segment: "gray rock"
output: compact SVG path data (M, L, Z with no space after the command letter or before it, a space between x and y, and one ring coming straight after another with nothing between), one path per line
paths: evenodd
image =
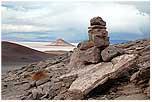
M60 78L60 81L63 81L65 85L66 88L69 88L72 83L78 76L74 74L74 75L69 76L65 77L67 76Z
M113 58L117 56L122 54L123 52L123 50L119 48L117 48L114 46L111 45L107 47L101 52L102 60L105 61L109 61Z
M48 82L40 86L43 88L43 93L44 95L48 95L48 93L53 83L52 82Z
M36 86L38 86L47 82L51 79L48 78L44 78L46 79L43 79L36 81Z
M86 64L92 63L96 63L100 62L101 57L100 54L100 49L96 47L93 47L86 50L83 50L75 49L74 52L71 57L70 62L68 67L72 67L77 68L81 67Z
M102 76L104 76L112 71L112 68L113 66L111 62L107 63L101 63L94 65L96 66L91 66L85 67L86 72L82 73L81 72L77 74L80 74L78 78L73 82L68 90L71 91L77 90L85 94L86 94L96 87L97 86L103 82L104 82L108 79L106 77L106 79ZM98 80L102 80L102 82L100 81ZM88 69L90 70L87 70Z
M83 99L84 96L82 92L78 90L74 90L76 91L67 91L65 95L65 99L68 100L76 100Z
M39 99L44 95L43 91L43 87L37 87L37 89L33 89L32 92L33 98L35 99Z
M118 63L113 66L114 65L110 62L106 62L106 63L104 62L97 64L92 67L92 66L89 66L85 67L86 72L82 73L83 72L77 73L79 77L73 82L68 90L68 91L73 92L76 90L85 95L86 95L92 90L99 85L105 85L103 84L109 80L107 79L116 79L121 76L124 72L129 70L131 65L135 64L134 63L134 61L136 57L135 55L129 55L125 54L127 55L122 55L123 57L122 56ZM91 67L91 69L89 68ZM88 69L90 70L87 70Z
M59 95L59 90L54 90L56 89L51 88L48 93L48 97L50 98L47 99L53 99L58 93Z
M75 48L71 57L70 60L69 64L66 66L72 69L71 70L76 68L80 68L84 66L84 63L81 59L81 58L84 53L84 51L79 50L81 49Z
M29 82L30 86L32 87L36 86L36 81L33 81L33 80Z
M32 92L33 99L37 99L38 93L37 89L33 89Z
M84 52L82 56L81 54L81 60L85 63L96 63L100 62L101 57L100 56L100 49L96 47L93 47L89 49Z
M52 99L54 100L65 100L65 96L63 94L59 94Z
M133 94L131 95L125 96L121 96L115 99L116 100L147 100L148 99L145 95L141 94Z
M137 82L137 80L136 80L139 76L140 72L139 71L135 73L131 76L130 81L133 82Z
M55 90L60 90L61 86L62 88L63 82L56 82L58 83L54 83L51 88Z
M28 100L33 100L34 99L31 93L29 96L22 98Z

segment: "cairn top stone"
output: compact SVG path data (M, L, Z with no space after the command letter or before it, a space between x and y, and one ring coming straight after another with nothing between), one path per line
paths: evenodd
M90 20L90 24L91 26L95 25L99 25L106 26L106 22L104 21L103 20L101 17L97 16L98 17L95 17Z
M106 29L106 27L102 25L93 25L90 27L87 28L89 29Z

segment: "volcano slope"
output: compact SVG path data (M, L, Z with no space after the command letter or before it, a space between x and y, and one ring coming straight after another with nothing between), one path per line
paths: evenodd
M89 100L93 99L106 100L125 100L129 99L140 100L138 99L145 100L150 99L150 42L147 38L142 40L138 40L125 43L122 44L110 45L113 49L114 46L117 49L123 49L123 53L119 54L114 54L109 52L110 56L114 56L107 61L100 60L99 62L95 63L86 63L86 61L82 62L78 54L82 55L76 48L74 52L69 52L63 55L59 56L35 63L30 64L23 67L19 69L9 71L6 73L2 74L2 99L34 100L66 100L68 99L73 100ZM97 51L93 48L86 53L89 53L92 51ZM79 59L73 60L74 57ZM105 50L110 49L109 46ZM76 68L75 64L79 64ZM112 49L112 52L117 50ZM80 62L82 63L74 63L76 62Z

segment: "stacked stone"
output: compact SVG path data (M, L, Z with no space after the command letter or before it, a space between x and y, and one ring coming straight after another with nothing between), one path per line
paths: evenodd
M104 61L108 62L109 61L114 57L120 54L122 51L113 46L109 46L110 43L109 42L108 31L106 29L106 22L100 17L95 17L90 20L90 27L88 27L89 31L88 30L89 40L81 42L78 44L77 48L75 48L70 60L70 64L69 62L70 67L76 68L77 67L82 67L82 65L91 64L99 63L100 62Z
M108 46L109 46L109 42L108 31L106 29L106 24L105 20L104 22L102 18L98 16L99 17L95 17L90 20L90 25L92 26L88 27L89 31L88 30L89 37L89 41L93 41L95 46L100 48L104 48Z

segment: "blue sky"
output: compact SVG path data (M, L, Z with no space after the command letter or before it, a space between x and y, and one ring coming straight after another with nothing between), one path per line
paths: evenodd
M142 1L144 2L139 1L129 2L130 1L122 2L102 2L98 1L84 2L80 1L76 2L47 2L37 2L33 1L23 2L15 2L7 1L2 3L1 9L2 11L2 40L15 41L52 41L61 38L71 42L75 42L89 39L88 38L88 32L89 20L93 17L97 16L101 16L107 23L107 29L109 33L110 39L115 40L132 40L145 38L149 38L150 34L150 20L149 1Z

